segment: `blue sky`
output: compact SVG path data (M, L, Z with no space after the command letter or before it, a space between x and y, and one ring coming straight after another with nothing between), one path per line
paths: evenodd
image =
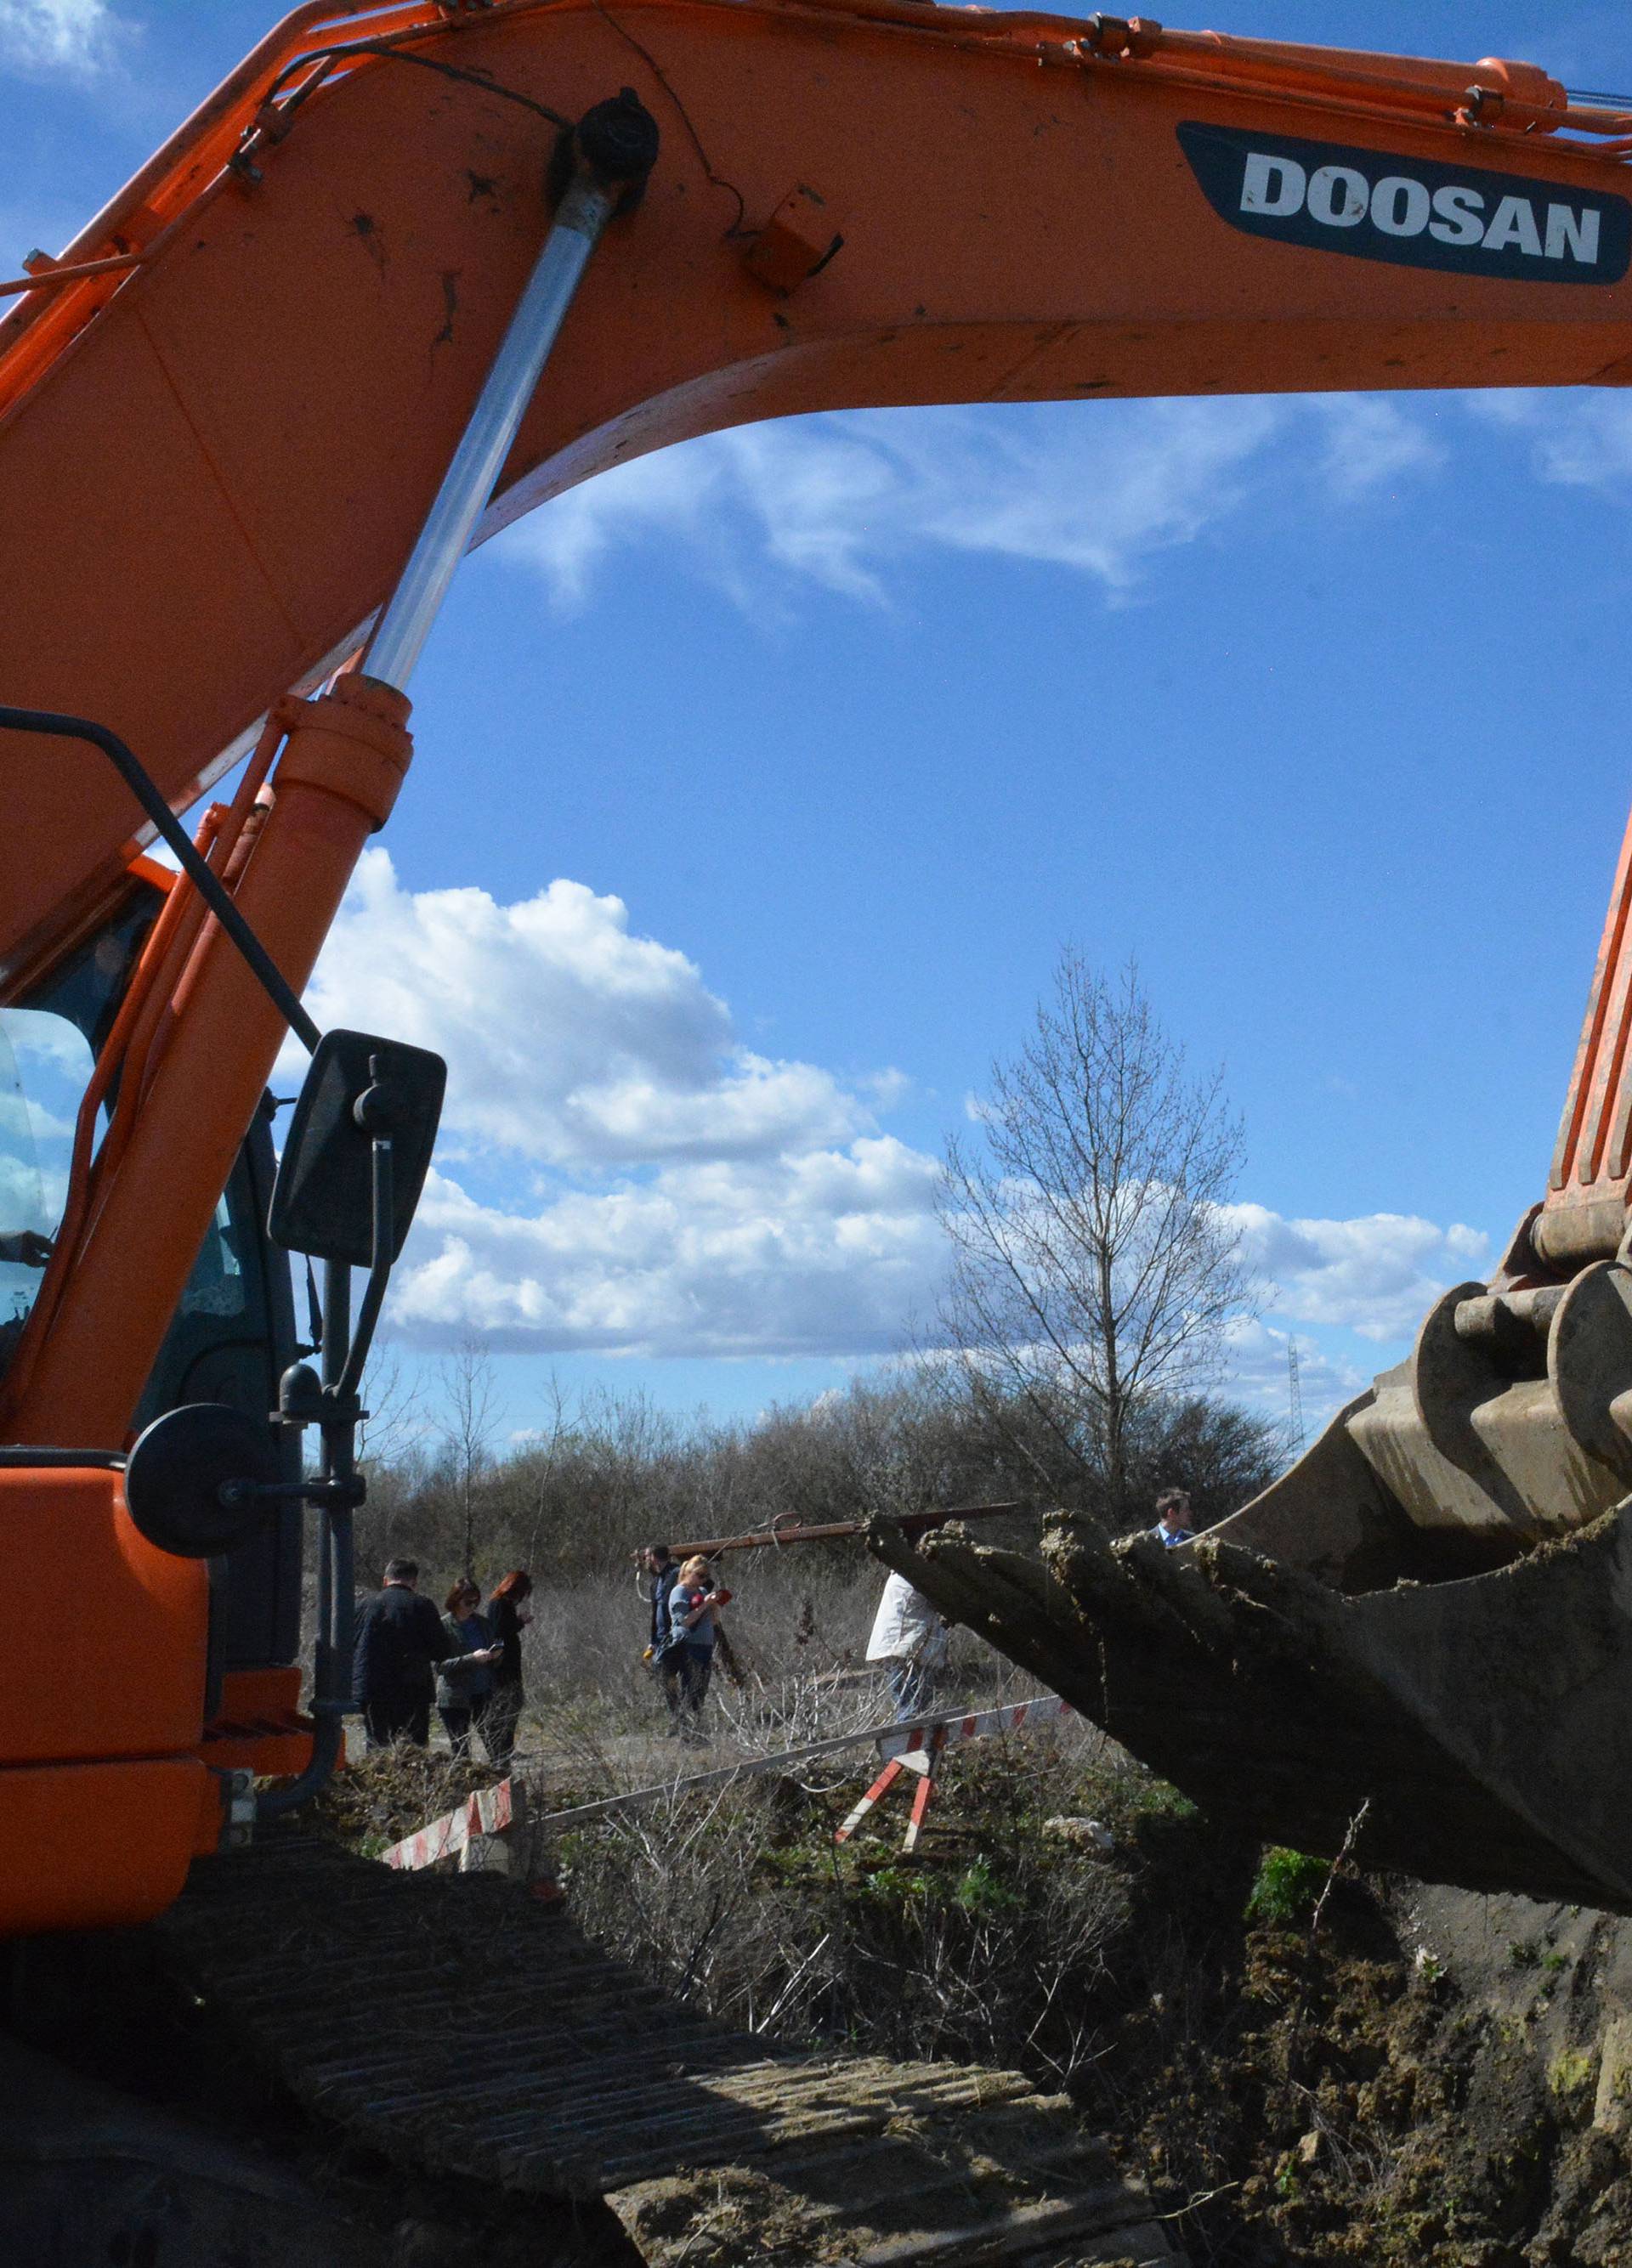
M1222 1060L1249 1132L1244 1222L1273 1292L1237 1351L1239 1391L1282 1415L1287 1335L1296 1335L1311 1411L1399 1357L1438 1285L1486 1271L1544 1176L1628 799L1625 734L1632 416L1616 395L1134 403L851 415L721 436L629 468L545 509L467 563L416 683L417 772L319 973L316 1011L442 1045L453 1065L447 1143L396 1294L396 1331L417 1366L473 1329L498 1349L507 1428L536 1423L545 1381L645 1388L667 1404L745 1411L835 1385L930 1319L941 1253L927 1208L942 1138L1023 1029L1065 939L1109 965L1135 954L1159 1011L1200 1065ZM0 261L59 247L272 21L256 5L0 0ZM1578 86L1632 85L1632 33L1621 8L1362 0L1241 0L1219 29L1407 52L1525 56Z

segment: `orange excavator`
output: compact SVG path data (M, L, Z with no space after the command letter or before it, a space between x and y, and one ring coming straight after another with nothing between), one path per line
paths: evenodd
M337 1756L347 1696L358 1374L434 1135L441 1065L380 1035L314 1032L298 1002L361 848L388 817L410 761L408 685L438 603L464 549L552 496L642 452L744 421L850 406L1326 389L1618 385L1632 375L1632 114L1579 101L1530 64L1444 63L1241 40L1102 14L1082 19L890 0L409 0L298 8L58 259L32 255L0 332L0 981L18 1070L1 1115L0 1536L15 1581L74 1610L18 1621L0 1654L0 1935L137 1923L175 1900L195 1856L227 1847L318 1786ZM1632 1844L1624 1823L1632 1569L1619 1508L1632 1482L1628 859L1626 855L1548 1184L1492 1284L1462 1285L1434 1310L1409 1365L1379 1381L1269 1494L1188 1552L1119 1549L1067 1522L1038 1565L946 1537L880 1549L1189 1787L1308 1847L1334 1847L1353 1827L1379 1863L1632 1909ZM291 1027L314 1058L277 1162L265 1085ZM325 1263L317 1364L297 1350L288 1252ZM306 1535L317 1560L319 1637L306 1713L297 1633ZM50 1114L73 1121L63 1173L43 1172L28 1145ZM174 817L240 764L237 789L188 838Z

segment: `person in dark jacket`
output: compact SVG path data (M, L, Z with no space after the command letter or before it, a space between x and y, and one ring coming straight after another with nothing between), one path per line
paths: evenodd
M386 1565L382 1589L366 1602L358 1616L353 1667L353 1698L363 1717L370 1751L402 1738L426 1746L434 1684L432 1665L447 1658L455 1649L432 1602L417 1595L417 1563L395 1557Z
M501 1656L487 1620L479 1611L481 1594L478 1586L469 1576L459 1579L447 1594L442 1624L455 1650L437 1666L437 1710L447 1736L454 1763L469 1760L472 1724L485 1735L486 1718L493 1690L493 1671Z
M488 1618L500 1656L494 1668L494 1687L481 1730L492 1764L502 1771L509 1771L523 1697L521 1632L532 1619L532 1609L527 1603L533 1587L529 1572L514 1569L499 1580L488 1599Z
M650 1643L646 1656L662 1690L668 1713L668 1736L676 1737L681 1730L681 1694L678 1662L671 1649L669 1658L665 1658L665 1649L671 1634L668 1611L671 1596L681 1572L667 1544L654 1543L646 1546L642 1554L644 1567L652 1582Z

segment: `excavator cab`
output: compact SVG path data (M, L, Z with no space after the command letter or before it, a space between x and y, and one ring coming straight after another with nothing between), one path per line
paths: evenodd
M13 1752L0 1756L0 1820L11 1809L13 1870L0 1869L0 1906L13 1930L135 1919L174 1896L188 1859L243 1836L254 1819L309 1795L337 1759L350 1694L351 1516L364 1492L352 1454L362 1369L388 1275L410 1226L434 1139L445 1072L441 1059L368 1034L325 1035L295 1106L281 1161L273 1155L274 1097L263 1096L205 1227L121 1451L19 1443L0 1449L0 1495L38 1538L38 1581L70 1599L90 1574L99 1587L97 1615L67 1617L51 1639L78 1705L48 1729L22 1705L28 1669L19 1653L0 1674L0 1716ZM87 1170L116 1139L122 1072L98 1093L94 1075L178 878L138 859L110 911L0 1018L0 1291L10 1308L0 1329L0 1380L22 1345L68 1213L92 1210ZM301 1713L300 1623L307 1507L321 1513L319 1642L313 1716ZM159 1871L114 1864L110 1837L160 1791L166 1863ZM288 1248L326 1261L326 1296L308 1346L297 1344ZM35 1911L38 1845L62 1843L66 1827L77 1849L74 1898ZM351 1263L370 1267L369 1287L354 1329L349 1306ZM319 1472L303 1470L302 1436L313 1425L324 1444ZM255 1799L253 1778L283 1783Z
M146 1911L179 1886L189 1852L218 1846L237 1774L299 1771L311 1749L311 1725L299 1714L300 1506L278 1505L239 1549L201 1561L162 1553L135 1530L123 1501L124 1448L18 1442L0 1449L0 1489L14 1546L25 1554L32 1587L65 1607L52 1621L49 1642L66 1703L30 1706L29 1690L44 1668L18 1646L0 1672L0 1716L8 1734L0 1761L0 1814L7 1826L0 1900L18 1929L85 1925ZM0 1377L10 1372L43 1290L73 1176L77 1120L92 1144L106 1138L118 1089L87 1107L92 1074L174 880L167 870L137 859L101 917L0 1015ZM199 1247L143 1393L132 1432L188 1402L229 1405L258 1429L280 1470L298 1477L299 1445L271 1426L278 1381L295 1354L289 1265L264 1233L274 1161L270 1113L257 1112Z
M138 860L117 909L45 980L0 1016L0 1372L31 1310L60 1218L74 1117L137 958L172 884L168 872ZM256 1115L205 1233L136 1411L133 1436L168 1411L197 1402L231 1406L263 1428L287 1478L299 1477L299 1438L271 1425L280 1380L297 1355L289 1260L265 1231L276 1173L270 1095ZM278 1506L248 1541L210 1565L209 1714L238 1750L259 1737L295 1744L268 1755L263 1769L283 1768L310 1740L298 1715L301 1518L299 1506Z

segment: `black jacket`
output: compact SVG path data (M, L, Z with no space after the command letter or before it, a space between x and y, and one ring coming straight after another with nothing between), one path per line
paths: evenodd
M434 1690L433 1664L448 1657L456 1650L432 1602L400 1585L388 1585L366 1603L358 1618L354 1655L353 1697L356 1706L428 1699Z
M521 1686L522 1678L521 1631L516 1602L511 1597L491 1598L486 1609L494 1638L501 1648L501 1659L493 1670L495 1690Z

